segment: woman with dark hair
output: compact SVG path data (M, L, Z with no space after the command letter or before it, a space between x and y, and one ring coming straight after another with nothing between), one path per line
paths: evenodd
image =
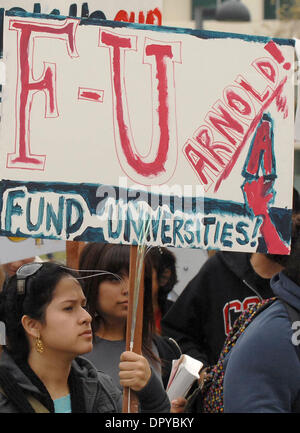
M153 266L152 277L153 275L152 293L155 324L156 332L161 335L161 319L172 305L174 303L168 299L168 296L177 282L178 282L176 268L176 256L168 249L164 247L152 247L147 254L150 258Z
M8 281L0 295L0 321L5 323L7 344L0 360L0 413L69 412L93 413L114 412L121 411L121 393L113 384L111 378L97 371L89 361L79 356L92 350L93 343L90 314L86 310L86 299L76 273L55 263L29 263L20 267L15 275ZM150 404L141 400L141 408L149 412ZM126 366L130 371L130 364Z
M130 247L126 245L95 243L89 243L85 247L80 254L79 267L84 283L84 290L87 301L88 309L92 317L92 327L94 335L94 346L93 351L85 355L98 369L103 371L111 376L118 387L129 386L140 395L149 396L156 404L156 411L169 411L169 401L161 380L161 365L158 351L153 341L154 329L152 303L152 276L151 261L145 257L144 304L142 339L142 356L133 352L125 351L126 345L125 337L128 306L129 272ZM122 368L122 362L132 361L132 374L126 374ZM120 358L121 362L119 371Z

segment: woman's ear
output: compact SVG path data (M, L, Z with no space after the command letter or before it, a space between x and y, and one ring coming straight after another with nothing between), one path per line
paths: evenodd
M36 338L40 337L41 324L40 323L38 320L34 319L27 315L24 315L21 320L22 325L26 333L31 336L31 337Z

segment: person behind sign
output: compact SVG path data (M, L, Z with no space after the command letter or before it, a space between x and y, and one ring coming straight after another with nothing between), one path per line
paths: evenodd
M273 291L270 285L270 280L274 275L282 270L282 266L270 254L218 251L215 255L209 258L201 268L196 276L191 280L162 320L162 334L174 338L179 344L183 352L203 362L204 366L213 365L217 362L225 340L234 322L238 318L240 313L245 310L252 304L273 296ZM293 194L293 214L300 211L300 201L298 192L294 187Z
M124 386L129 386L140 395L148 396L149 400L153 401L157 411L169 411L169 401L163 386L161 374L161 366L158 348L154 342L154 331L151 286L151 262L145 257L145 276L144 307L142 337L142 356L132 352L125 351L126 345L125 339L128 302L129 269L130 247L125 245L97 243L90 243L85 246L81 253L79 263L79 269L84 279L84 290L87 300L89 311L93 319L92 324L94 335L94 346L93 351L85 355L97 368L109 374L120 389ZM130 375L125 373L123 367L130 359L135 366ZM178 348L173 358L180 357Z
M0 294L0 320L6 324L7 345L0 359L0 413L64 412L99 413L121 411L122 395L109 376L96 370L88 360L79 356L92 350L93 342L91 326L92 319L86 308L86 299L76 273L61 265L49 262L43 263L34 263L24 264L9 281ZM144 399L141 399L141 410L149 412L153 405ZM124 368L125 373L131 366L130 361Z
M291 255L274 256L283 266L283 270L272 278L271 284L274 294L278 299L258 315L239 338L226 357L224 363L224 412L245 413L300 413L300 353L299 349L300 301L300 214L293 216L293 225L291 249Z
M152 295L156 333L161 334L161 319L173 303L168 297L168 296L177 282L176 261L175 255L168 249L164 247L152 247L147 254L150 258L153 266L152 269Z
M0 320L5 323L6 329L7 345L0 359L0 413L65 412L117 412L120 408L120 394L107 376L98 373L88 361L77 356L92 350L91 318L86 309L86 300L75 273L57 264L32 262L21 266L5 286L0 295Z

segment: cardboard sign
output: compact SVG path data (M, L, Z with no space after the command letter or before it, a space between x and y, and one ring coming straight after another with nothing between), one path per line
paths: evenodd
M1 212L1 234L63 239L137 244L143 236L148 244L169 246L264 252L285 254L289 252L293 176L294 126L293 114L294 100L293 66L294 56L294 41L230 34L112 22L93 19L80 19L7 13L4 23L4 61L6 65L6 83L3 90L0 161L2 207ZM149 230L145 236L145 220Z
M0 263L3 264L14 261L21 260L27 258L65 250L66 244L64 241L43 239L22 238L18 237L6 237L0 236Z
M300 141L300 99L299 74L299 70L298 73L297 78L298 82L298 86L297 105L295 121L295 140L299 145ZM295 48L298 65L298 69L299 68L300 62L300 41L299 39L295 39Z

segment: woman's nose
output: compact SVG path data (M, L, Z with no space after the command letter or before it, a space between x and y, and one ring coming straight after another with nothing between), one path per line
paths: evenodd
M88 323L91 323L92 319L92 318L88 311L84 308L83 309L83 314L81 319L84 324L84 322Z
M122 294L126 295L128 294L129 286L129 280L127 276L126 278L122 278L121 283L121 288Z

